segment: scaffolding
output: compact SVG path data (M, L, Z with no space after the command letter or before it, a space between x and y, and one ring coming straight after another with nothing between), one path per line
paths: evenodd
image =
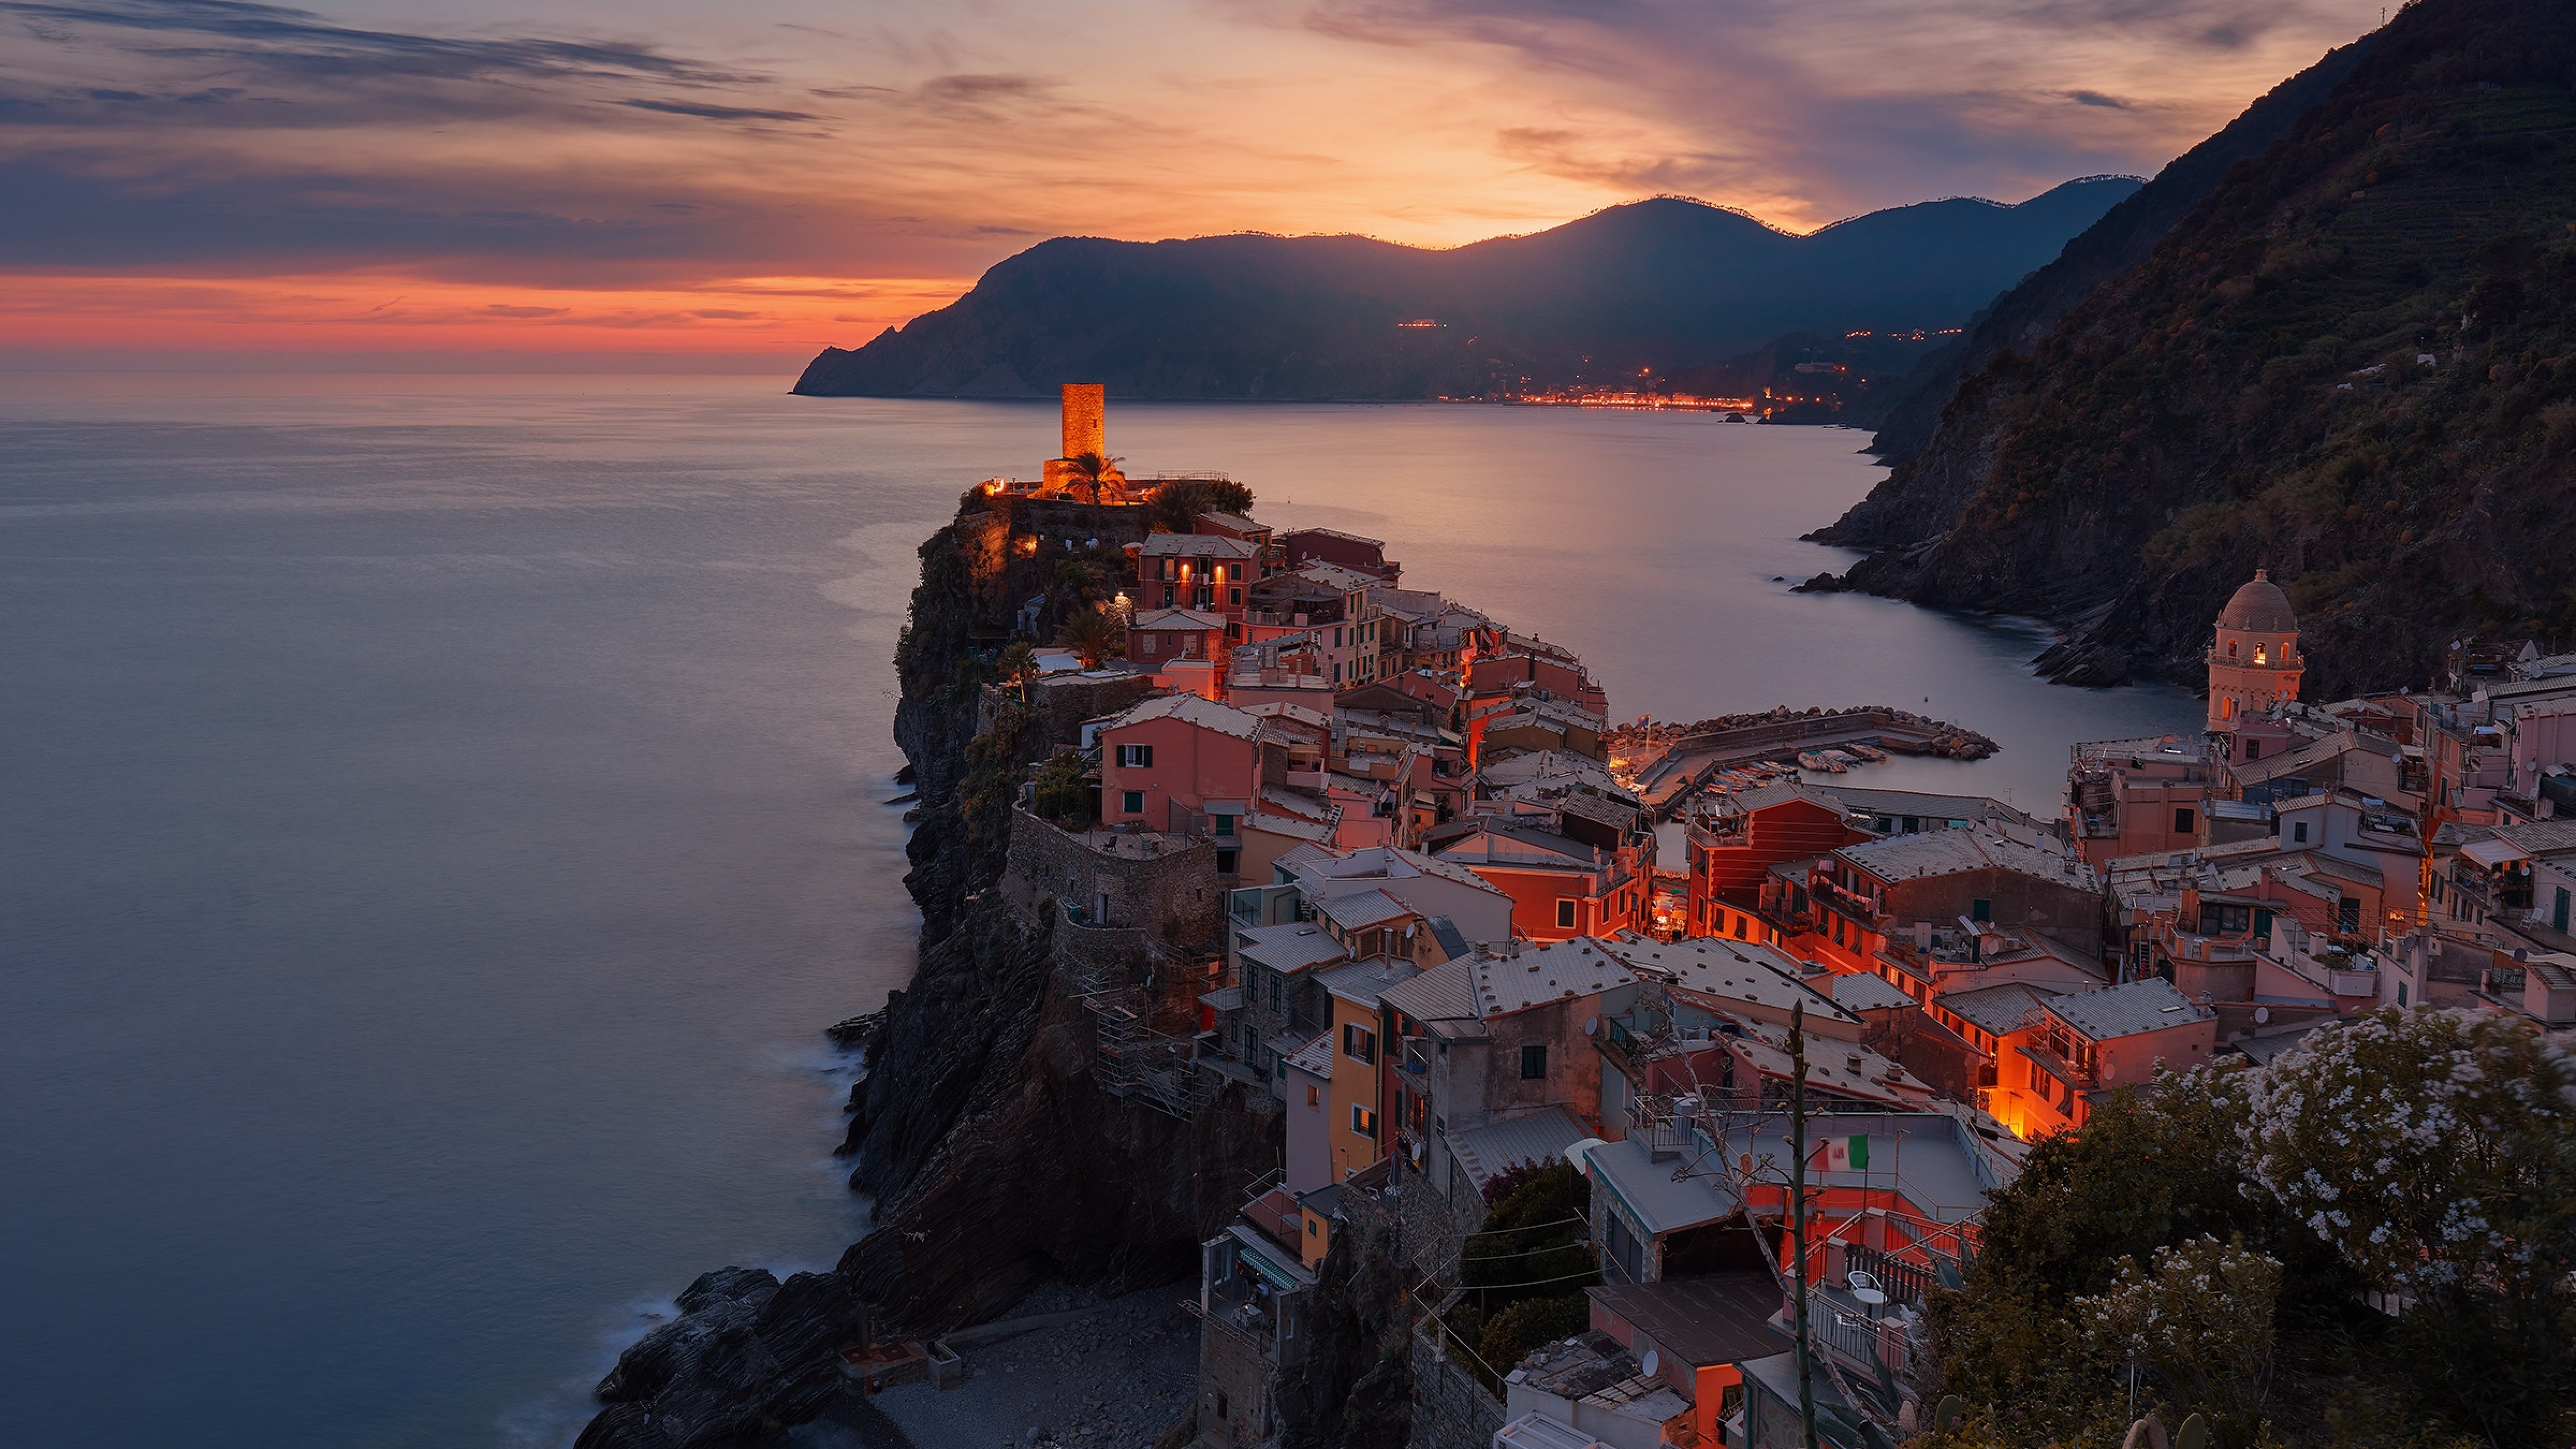
M1094 1081L1109 1095L1138 1100L1185 1122L1214 1097L1219 1079L1199 1068L1195 1039L1158 1031L1148 1022L1148 995L1142 987L1113 986L1083 994L1093 1018L1095 1033Z

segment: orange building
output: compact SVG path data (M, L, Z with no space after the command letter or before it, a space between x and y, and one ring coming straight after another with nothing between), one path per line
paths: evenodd
M1716 813L1693 821L1688 830L1688 911L1690 933L1752 939L1758 926L1751 920L1771 866L1813 858L1873 837L1850 824L1841 801L1792 781L1724 797Z

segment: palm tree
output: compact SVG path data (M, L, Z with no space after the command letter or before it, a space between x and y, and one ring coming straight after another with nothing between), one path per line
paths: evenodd
M1091 503L1097 504L1100 500L1100 488L1115 475L1116 465L1124 460L1095 453L1083 453L1069 459L1075 479L1088 485Z
M1076 652L1085 669L1095 668L1106 659L1124 656L1125 634L1114 612L1102 606L1092 605L1081 608L1067 617L1058 634L1057 643Z
M1027 639L1019 639L1012 642L1002 651L997 662L997 671L1002 681L1016 691L1022 705L1028 701L1028 685L1038 672L1034 648Z

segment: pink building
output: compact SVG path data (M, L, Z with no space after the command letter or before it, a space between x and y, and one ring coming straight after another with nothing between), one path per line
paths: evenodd
M1100 728L1103 824L1214 837L1222 855L1237 837L1239 821L1255 809L1265 784L1285 781L1291 743L1279 727L1245 711L1192 695L1172 695L1146 700Z

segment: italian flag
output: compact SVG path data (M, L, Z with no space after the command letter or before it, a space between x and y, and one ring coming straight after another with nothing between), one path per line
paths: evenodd
M1813 1169L1825 1171L1865 1171L1869 1163L1869 1137L1865 1134L1819 1139L1811 1151L1808 1166Z

